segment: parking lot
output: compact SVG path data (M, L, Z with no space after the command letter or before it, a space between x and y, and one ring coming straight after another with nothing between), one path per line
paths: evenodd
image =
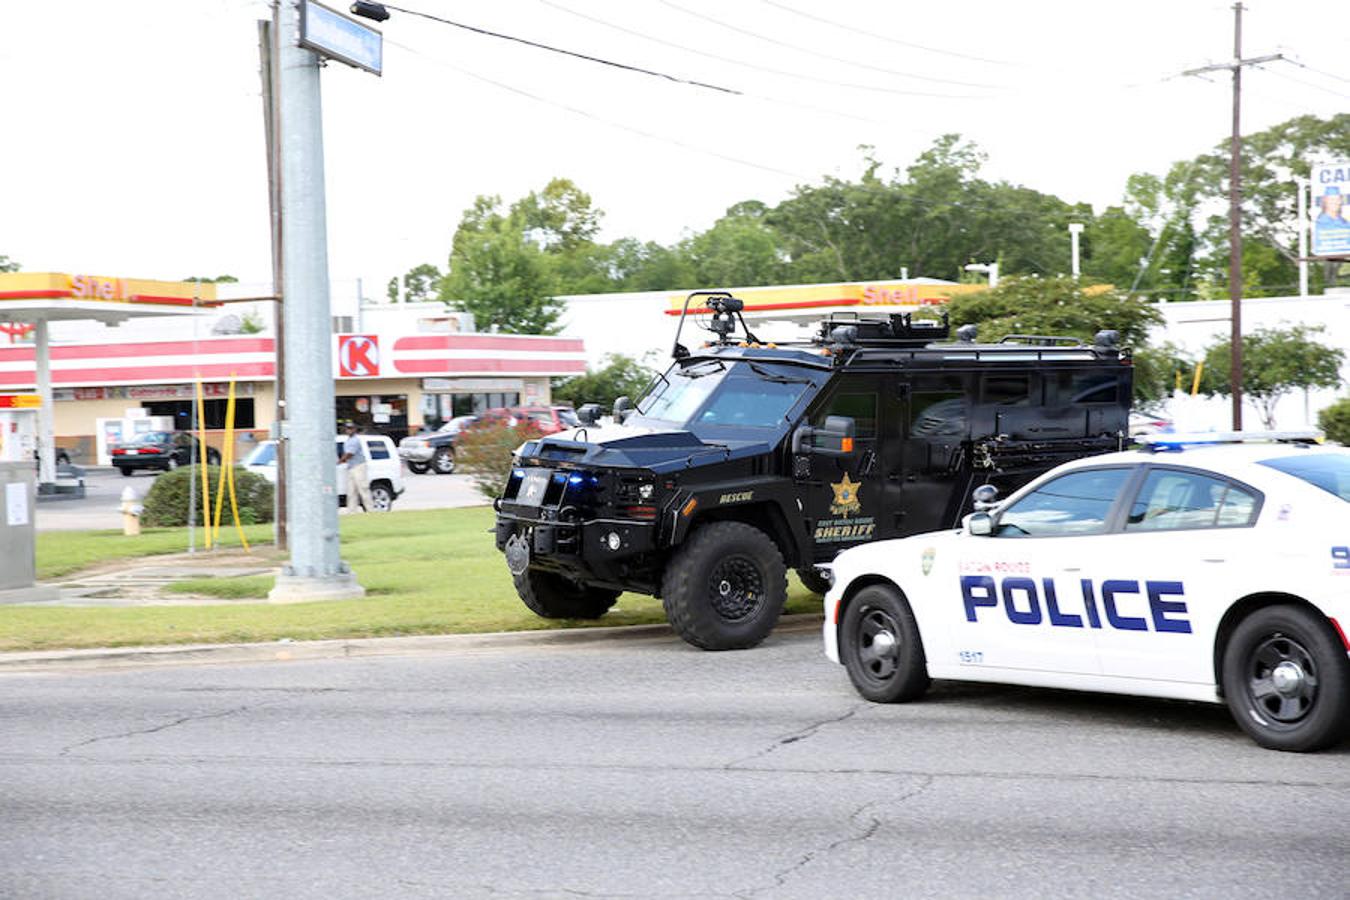
M129 487L140 499L148 492L159 472L139 471L127 478L111 467L93 467L85 469L86 497L76 500L43 500L37 507L36 524L39 531L122 528L121 501L123 493ZM405 492L395 501L394 510L450 508L477 505L487 501L474 490L470 477L462 475L417 475L404 470Z

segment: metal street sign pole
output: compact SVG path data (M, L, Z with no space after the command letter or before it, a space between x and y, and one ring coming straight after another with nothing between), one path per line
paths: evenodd
M300 19L305 0L283 0L278 19L277 57L281 194L283 280L282 293L285 319L284 352L288 363L286 391L289 439L284 444L287 456L290 562L283 569L269 598L275 601L363 597L364 590L340 558L335 442L336 433L331 334L331 315L327 252L319 56L300 45Z

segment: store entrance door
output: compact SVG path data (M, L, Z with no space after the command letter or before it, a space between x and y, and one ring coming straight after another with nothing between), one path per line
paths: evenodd
M382 434L397 442L408 435L407 395L361 395L357 396L339 396L335 398L336 421L335 434L340 433L345 422L354 422L365 432L371 434Z

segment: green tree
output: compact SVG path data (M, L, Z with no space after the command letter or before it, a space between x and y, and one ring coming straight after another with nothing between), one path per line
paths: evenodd
M695 269L684 248L678 246L667 248L655 242L641 242L633 238L622 238L605 247L605 265L612 289L626 291L643 291L693 289L699 284Z
M16 272L20 270L21 266L18 262L11 259L4 254L0 254L0 273L12 272Z
M194 276L182 279L185 282L213 283L238 283L238 278L231 275L221 275L214 277L208 277Z
M414 267L402 276L403 297L406 302L412 303L429 301L437 297L443 276L437 267L427 262ZM387 296L390 302L399 302L399 277L391 278L387 286Z
M635 402L653 378L654 372L635 358L622 354L605 354L603 366L598 369L589 369L585 374L557 381L552 388L553 399L570 403L577 408L587 403L597 403L608 411L619 396L626 396Z
M1318 426L1324 432L1327 439L1346 446L1350 446L1350 397L1342 398L1320 411L1318 415Z
M520 217L502 209L501 198L480 196L465 214L454 236L448 275L440 282L439 297L453 307L472 313L479 329L530 334L545 334L554 332L562 309L556 298L556 281L551 265L540 247L526 237Z
M1242 337L1242 374L1241 385L1243 396L1257 408L1264 427L1268 430L1274 428L1274 409L1281 398L1298 389L1339 387L1341 383L1340 369L1345 357L1344 351L1317 342L1311 338L1323 328L1296 325L1285 328L1258 328ZM1215 342L1206 349L1199 390L1209 396L1231 396L1231 342L1225 339Z
M700 285L725 287L765 285L781 283L787 272L786 259L778 234L765 220L765 207L758 203L741 203L731 209L709 229L693 238L687 244L686 251Z
M1115 330L1120 334L1120 346L1136 350L1147 347L1150 328L1162 322L1162 316L1152 303L1117 289L1102 285L1088 286L1069 277L1015 276L1001 280L997 288L957 295L946 306L953 328L969 324L977 324L982 340L995 341L1008 334L1029 334L1076 337L1089 342L1098 331ZM1135 396L1142 402L1154 401L1165 395L1170 367L1164 355L1145 355L1146 371L1135 382Z

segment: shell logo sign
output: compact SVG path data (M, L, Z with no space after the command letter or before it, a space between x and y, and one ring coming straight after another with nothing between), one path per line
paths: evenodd
M353 377L378 377L380 373L380 365L378 337L374 335L340 335L338 339L338 350L339 376L344 378Z

